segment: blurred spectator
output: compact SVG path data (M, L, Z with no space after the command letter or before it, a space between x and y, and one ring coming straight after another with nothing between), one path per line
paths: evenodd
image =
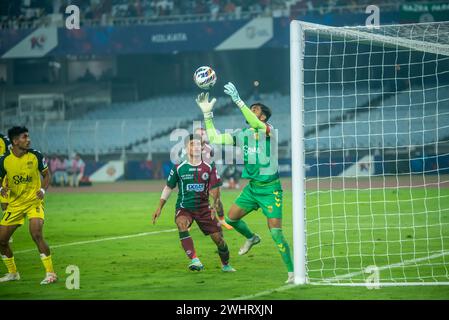
M89 68L86 68L85 75L84 73L83 77L79 78L79 81L83 82L89 82L96 81L96 79L94 75L90 70Z
M160 161L153 161L153 179L162 179L164 178L162 172L162 162Z
M35 1L31 0L0 0L0 28L35 27L37 22L43 22L42 18L46 15L58 12L63 16L67 6L71 4L77 5L80 9L82 22L96 20L103 24L118 23L140 23L142 17L146 18L164 20L167 16L202 15L197 18L214 20L226 17L240 18L242 13L249 13L253 16L265 15L274 17L289 16L289 11L294 16L300 13L315 13L324 14L330 12L362 12L364 7L371 3L369 0L299 0L293 3L280 0L60 0L54 3L50 0ZM388 0L379 0L375 5L382 6L383 10L387 10L386 3L391 8L397 7L408 0L400 0L392 6ZM123 22L124 17L130 19Z
M52 184L55 186L59 185L60 186L66 186L68 183L68 175L66 171L66 168L63 161L57 156L55 154L50 160L50 170L52 174Z
M79 154L75 154L72 158L70 162L69 160L70 165L68 169L69 179L70 186L75 187L79 187L79 183L81 179L84 175L85 164L83 160L81 158Z
M212 20L216 20L219 12L220 10L220 4L219 0L212 0L210 3L209 8Z
M224 12L227 13L235 13L236 7L234 3L233 4L232 0L227 0L227 2L224 8Z
M60 80L60 75L61 65L59 62L55 61L50 61L49 64L49 78L50 82L55 83L59 82Z

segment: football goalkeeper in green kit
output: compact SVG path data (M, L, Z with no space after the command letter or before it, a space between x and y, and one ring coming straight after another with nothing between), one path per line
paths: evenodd
M251 231L247 224L241 219L249 213L260 208L266 217L271 235L280 253L283 261L287 268L288 274L287 284L291 284L294 280L292 259L289 246L282 232L282 206L283 190L279 179L277 154L273 155L273 142L277 143L273 127L267 122L271 115L271 110L261 103L255 103L248 108L240 98L238 92L232 83L227 83L224 91L240 109L250 127L236 131L232 134L217 134L213 121L212 109L216 101L214 97L210 102L208 93L202 93L197 97L196 102L203 112L205 124L210 143L215 144L232 145L240 148L243 152L244 169L242 173L242 178L249 179L249 182L231 207L225 221L247 239L244 245L240 248L239 255L243 255L262 240L258 235Z

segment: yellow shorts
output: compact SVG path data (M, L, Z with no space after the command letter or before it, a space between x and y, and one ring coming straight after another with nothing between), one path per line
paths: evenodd
M44 208L42 203L38 204L33 204L26 207L13 208L9 207L3 212L2 218L0 222L0 225L6 226L15 225L23 225L25 221L25 217L28 217L28 219L35 218L39 218L44 219Z

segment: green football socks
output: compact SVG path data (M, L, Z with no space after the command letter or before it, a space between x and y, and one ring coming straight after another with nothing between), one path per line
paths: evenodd
M226 216L225 221L241 234L247 238L248 239L252 238L254 235L254 233L250 230L248 226L242 219L238 220L233 220Z
M293 264L290 252L290 249L288 244L284 237L282 230L283 229L277 228L272 228L270 231L273 239L281 255L283 261L287 268L288 272L293 272Z

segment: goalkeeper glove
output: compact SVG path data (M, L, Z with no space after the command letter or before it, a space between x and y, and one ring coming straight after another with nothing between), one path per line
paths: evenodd
M224 93L230 96L233 102L237 104L238 107L242 108L245 105L239 96L238 92L234 85L230 82L229 82L223 87L225 88Z
M209 103L209 93L200 93L197 98L196 101L197 104L202 111L205 119L209 119L214 117L212 111L213 107L216 102L216 98L213 98Z

